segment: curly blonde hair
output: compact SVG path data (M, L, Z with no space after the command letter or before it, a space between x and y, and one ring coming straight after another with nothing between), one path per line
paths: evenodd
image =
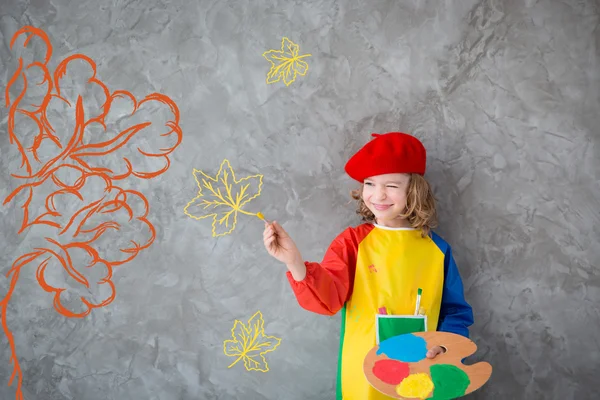
M406 218L412 227L421 230L422 237L428 236L433 228L437 227L437 215L434 196L430 186L426 179L422 176L418 174L410 174L410 179L407 191L407 203L405 213L400 215L402 218ZM363 186L359 189L353 190L351 194L354 199L358 201L358 206L356 213L362 216L362 221L367 222L376 222L375 216L366 205L362 197L362 192Z

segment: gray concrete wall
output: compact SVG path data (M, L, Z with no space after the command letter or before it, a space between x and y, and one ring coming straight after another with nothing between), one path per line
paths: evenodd
M5 90L22 59L24 68L36 60L42 63L19 74L8 91L9 106L0 109L0 200L26 186L0 208L0 289L4 328L0 338L0 399L13 399L19 386L26 400L103 399L332 399L334 394L340 318L310 314L297 306L282 269L262 248L262 221L240 212L233 232L213 238L210 220L194 220L183 209L198 194L193 168L214 176L226 158L238 177L263 174L262 193L243 208L281 222L295 238L305 258L319 261L332 238L347 226L359 223L348 193L355 186L343 173L344 162L375 132L399 130L420 136L428 150L428 177L438 198L441 224L437 231L452 245L476 319L471 333L480 350L472 360L486 359L495 367L491 380L472 399L593 399L599 390L600 273L600 121L599 6L597 1L210 1L28 1L2 0L0 7L0 87L5 104ZM260 309L266 335L281 339L279 346L265 355L269 372L249 371L222 351L236 320L246 323ZM290 84L265 82L270 65L262 53L279 48L284 35L298 45L310 70ZM81 59L69 63L63 77L53 75L63 59L81 53L96 62L97 79L112 93L123 89L140 101L154 92L167 96L178 107L182 141L170 155L166 149L177 145L177 129L168 137L165 123L176 119L167 101L148 100L132 116L133 104L127 97L115 98L105 111L106 95L100 84L88 81L93 69ZM66 164L54 157L84 152L67 143L82 131L81 144L105 143L106 155L84 156L91 168L109 168L110 179L65 166L50 174L48 167ZM44 30L54 50L45 67L55 85L60 80L61 95L40 108L48 90L42 74L46 44L36 37L23 49L24 34L9 49L14 33L28 25ZM128 128L146 122L153 123L116 150L105 142ZM46 198L66 186L79 184L76 189L53 196L52 213L21 231L25 208L30 222L46 212ZM137 172L159 171L169 159L170 168L150 180L129 175L125 157ZM90 204L104 205L85 220L77 211ZM9 388L14 352L21 370ZM22 143L32 173L23 164L17 143ZM90 120L105 113L106 129ZM26 76L30 87L18 101ZM37 146L39 163L29 149ZM161 157L146 157L138 149Z

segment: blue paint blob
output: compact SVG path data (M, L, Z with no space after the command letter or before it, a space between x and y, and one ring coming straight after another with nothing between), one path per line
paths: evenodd
M412 334L404 334L387 339L381 342L377 351L377 355L384 354L391 359L392 359L404 362L419 362L425 358L427 352L426 341L421 337L416 336Z

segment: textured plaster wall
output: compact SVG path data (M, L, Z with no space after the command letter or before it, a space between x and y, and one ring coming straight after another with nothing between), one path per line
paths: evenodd
M297 305L280 266L262 248L262 221L239 213L235 229L228 236L212 237L210 221L189 219L182 210L198 192L192 169L196 168L214 176L225 158L239 177L264 174L262 192L246 209L280 221L295 238L306 260L320 260L328 243L346 226L359 223L348 193L355 186L343 173L344 162L375 132L401 130L419 136L428 149L428 178L434 187L441 217L438 232L452 245L476 319L470 335L480 348L473 360L489 360L495 371L487 385L470 397L480 399L595 399L599 390L600 358L600 53L599 5L597 1L282 1L216 1L168 0L122 1L0 1L0 87L3 96L22 54L26 61L44 58L40 45L9 49L13 34L28 24L45 30L54 48L47 69L53 71L67 56L82 53L97 62L97 76L111 92L124 89L140 100L153 92L168 95L179 108L182 142L169 157L170 169L153 179L126 178L118 185L143 193L149 204L148 219L156 231L152 245L111 273L116 299L83 318L68 318L53 309L53 294L40 287L35 272L44 259L38 257L22 268L3 319L12 334L22 374L25 400L182 399L333 399L340 315L329 318L308 313ZM17 258L47 245L46 236L65 244L72 240L51 226L37 224L17 234L22 224L25 191L0 208L0 293L5 299L12 285L7 274ZM270 372L247 371L241 362L228 369L233 359L223 354L223 341L230 338L235 319L245 322L260 309L266 334L281 338L281 345L265 356ZM262 52L279 48L283 35L299 45L310 70L291 84L264 82L270 67ZM27 179L11 177L11 173L24 175L18 148L9 138L9 107L0 108L0 197L2 201ZM123 229L94 242L104 259L124 259L118 248L148 239L148 230L114 214ZM81 87L90 70L74 64L63 92L80 93L87 116L102 109L102 94ZM6 386L13 370L9 341L3 332L0 336L0 399L14 399L18 382ZM74 107L48 110L59 137L69 137L76 130ZM95 298L106 298L106 286L75 291L78 287L57 265L49 283ZM136 146L156 147L164 137L149 135L138 140L127 156L143 169L163 164L135 152ZM39 128L19 116L16 124L19 137L30 145ZM50 189L40 186L28 209L33 217L43 212ZM167 109L140 111L140 120L166 121ZM101 197L105 183L87 178L85 191ZM79 203L74 197L55 198L66 214ZM84 311L78 296L66 290L64 302ZM125 107L114 102L115 126L126 116ZM23 86L19 81L9 90L13 103ZM104 159L126 169L114 153ZM26 99L41 99L34 86Z

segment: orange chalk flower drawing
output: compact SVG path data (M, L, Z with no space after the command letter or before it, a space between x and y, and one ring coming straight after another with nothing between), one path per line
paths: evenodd
M193 174L199 189L198 195L185 205L184 213L190 217L198 220L206 218L213 218L212 233L214 237L227 235L235 229L238 213L254 216L261 217L261 213L251 213L241 208L261 194L263 175L257 174L237 180L229 161L225 159L221 164L219 171L214 178L199 170L194 169Z
M4 199L4 204L17 204L23 212L19 233L41 225L55 229L56 238L46 237L44 244L17 258L7 274L10 284L7 294L0 301L2 328L8 340L13 368L8 384L12 385L16 377L16 400L22 400L22 373L16 352L15 341L7 322L7 308L23 267L33 264L37 266L36 278L40 286L53 296L55 310L66 317L83 318L95 309L109 305L116 296L112 275L114 268L132 260L155 241L155 228L148 219L149 203L140 191L118 187L117 183L128 178L151 179L164 173L170 166L169 156L179 145L182 139L178 107L169 97L155 92L139 101L129 92L120 90L111 93L105 84L96 77L96 62L82 54L71 55L60 62L53 73L47 67L52 55L52 46L45 31L27 25L16 32L9 46L16 55L18 65L6 87L5 98L8 115L8 133L10 142L20 153L20 165L11 176L17 180L17 187ZM34 59L39 52L33 52L33 61L16 53L29 51L35 44L44 46L42 59Z
M232 339L224 341L224 354L231 357L236 357L235 361L227 367L230 368L238 362L243 359L245 368L249 371L253 370L263 372L269 371L268 364L263 354L273 351L279 346L281 339L273 336L268 336L264 334L264 323L262 313L258 310L248 321L247 325L237 319L231 331Z
M271 67L267 75L266 82L268 84L276 83L282 79L287 87L296 80L297 75L305 76L310 66L301 59L312 55L310 54L299 55L299 45L294 43L286 37L283 37L280 50L270 50L263 53L263 57L271 63Z

